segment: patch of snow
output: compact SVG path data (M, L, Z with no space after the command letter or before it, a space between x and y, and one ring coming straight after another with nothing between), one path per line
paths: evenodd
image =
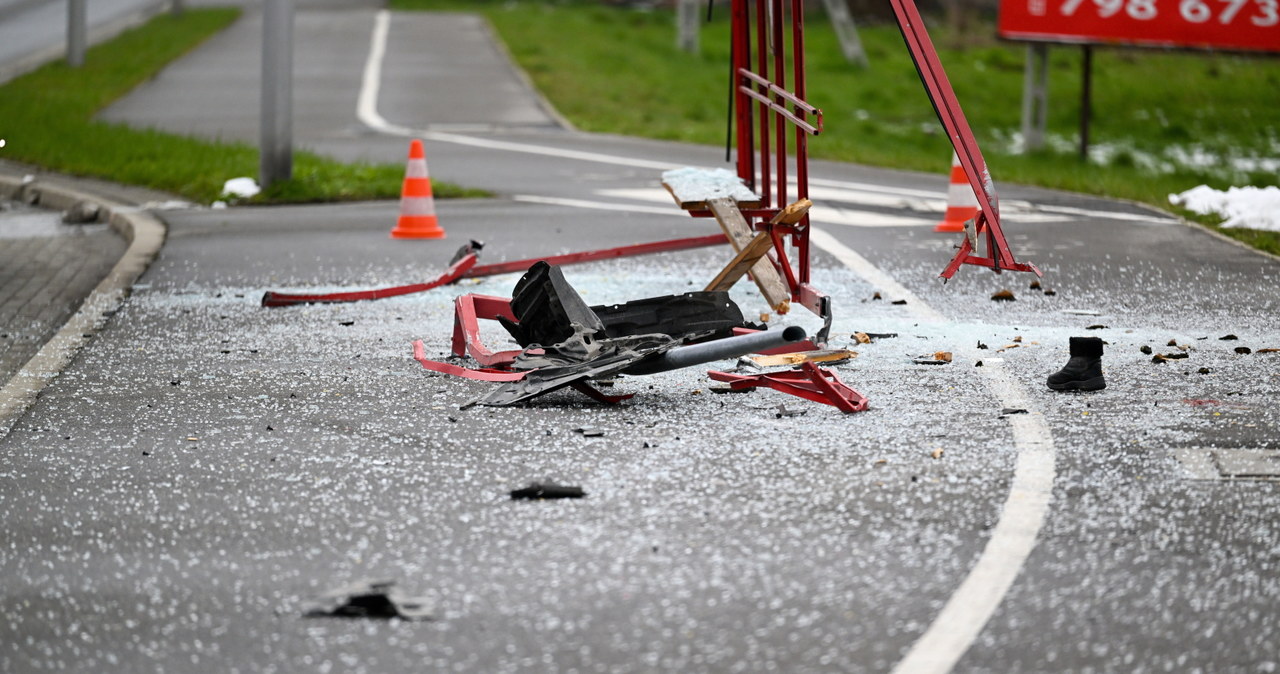
M1241 227L1280 232L1280 188L1273 186L1261 188L1250 186L1229 188L1225 192L1201 185L1179 194L1169 194L1169 201L1198 213L1219 213L1227 219L1222 223L1222 227Z
M249 198L259 193L261 189L253 178L247 177L239 177L225 181L222 194L226 196Z

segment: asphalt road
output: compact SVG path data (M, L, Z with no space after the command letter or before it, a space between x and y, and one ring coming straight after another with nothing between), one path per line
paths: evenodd
M957 671L1273 671L1280 666L1278 483L1262 474L1276 471L1280 353L1280 295L1278 262L1139 206L1042 190L1001 186L1013 251L1043 268L1050 295L1027 288L1031 278L967 269L945 287L936 280L956 236L932 234L946 178L818 163L815 284L835 298L834 344L860 352L837 373L871 400L871 410L851 415L769 391L715 395L701 368L619 380L612 389L637 397L611 408L563 392L517 408L458 410L491 385L426 374L410 356L410 341L422 338L430 356L447 354L455 294L509 295L514 274L374 303L266 309L257 304L264 289L352 289L431 278L468 238L486 241L483 262L715 231L679 213L656 182L662 166L718 165L720 149L584 135L563 128L508 68L435 87L425 71L464 48L479 69L500 55L469 17L394 16L374 107L360 107L375 12L308 8L297 19L299 72L298 144L343 158L402 162L409 134L425 136L433 177L494 189L496 199L437 202L446 242L391 241L396 203L165 212L170 237L157 261L93 342L1 440L0 504L7 517L0 544L0 669L7 671ZM212 136L253 138L255 73L234 65L255 47L253 14L106 112L105 118ZM571 267L566 275L592 304L695 290L725 261L723 251L705 250ZM429 602L436 620L415 623L302 618L306 599L359 579L386 577ZM1103 336L1108 389L1087 395L1049 392L1042 380L1065 362L1068 336ZM506 492L538 480L582 486L589 496L574 501L510 502ZM1168 353L1187 346L1188 359L1157 365L1139 347ZM952 350L950 366L915 365L916 356ZM734 297L749 315L764 303L744 285ZM897 334L857 346L853 331ZM992 302L990 294L1008 287L1016 302ZM785 320L815 328L803 311Z

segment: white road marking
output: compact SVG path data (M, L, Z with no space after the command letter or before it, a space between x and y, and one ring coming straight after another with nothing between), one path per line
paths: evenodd
M530 195L513 195L512 200L523 202L567 206L581 208L633 213L638 212L688 218L687 213L678 209L675 205L665 208L605 201L598 201Z
M1011 487L991 536L976 564L923 635L918 639L893 671L917 673L950 671L975 640L1001 602L1031 552L1048 510L1054 477L1055 451L1051 434L1041 413L1008 417L1018 455ZM366 65L357 111L359 119L371 128L384 133L480 147L641 168L664 170L679 167L666 163L595 153L470 137L456 134L410 129L387 122L376 110L382 62L385 54L389 13L383 9L376 16L370 53ZM869 282L908 302L907 307L924 321L947 320L874 265L821 230L814 229L811 234L814 244L833 255ZM980 369L990 390L1005 406L1030 409L1025 391L998 362ZM544 202L592 208L614 208L602 202L534 197ZM813 185L850 189L866 188L861 184L813 180ZM896 190L899 195L930 198L929 194ZM1096 213L1097 217L1114 217L1124 214ZM1095 215L1082 209L1077 215ZM889 190L871 186L887 194Z
M1031 552L1044 522L1052 495L1056 454L1051 433L1041 413L1031 409L1025 390L998 361L986 358L983 368L973 370L983 375L988 388L1003 406L1030 410L1028 415L1007 416L1018 455L1011 486L988 543L972 569L925 632L919 637L893 671L914 674L949 672L974 642L1007 593ZM906 307L922 321L947 322L944 317L887 274L830 235L818 229L811 229L811 241L879 289L896 298L909 300Z

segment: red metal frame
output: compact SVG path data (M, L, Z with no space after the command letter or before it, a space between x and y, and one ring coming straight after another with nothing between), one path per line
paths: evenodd
M868 399L857 391L844 384L834 372L806 361L798 369L754 375L743 375L719 371L708 371L708 376L717 381L728 382L733 389L744 389L762 386L809 400L834 406L846 413L865 411L869 405Z
M732 29L731 59L732 63L738 178L762 196L761 207L742 211L754 228L769 231L774 247L774 260L785 278L794 301L820 315L830 307L824 296L809 285L809 215L794 225L772 225L768 221L790 202L809 198L807 136L820 134L823 129L822 111L807 102L804 54L804 12L802 0L755 0L753 13L750 0L733 0L731 11ZM788 130L794 133L796 193L791 200L788 190ZM796 257L794 266L788 250L788 235ZM789 72L795 90L785 88ZM783 23L789 23L789 43Z
M1038 277L1043 274L1031 263L1017 263L1010 251L1000 225L998 197L988 168L939 59L920 14L912 0L890 0L901 31L919 75L952 144L977 199L980 211L973 236L966 235L958 252L939 276L949 280L963 263L989 267L998 273L1005 270L1034 272ZM973 255L978 234L986 234L988 257Z

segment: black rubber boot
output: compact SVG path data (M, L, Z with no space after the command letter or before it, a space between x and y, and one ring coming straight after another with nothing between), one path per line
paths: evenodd
M1070 358L1065 367L1047 378L1047 384L1050 389L1063 391L1070 390L1092 391L1102 389L1106 386L1101 366L1101 358L1103 354L1103 341L1096 337L1070 337Z

